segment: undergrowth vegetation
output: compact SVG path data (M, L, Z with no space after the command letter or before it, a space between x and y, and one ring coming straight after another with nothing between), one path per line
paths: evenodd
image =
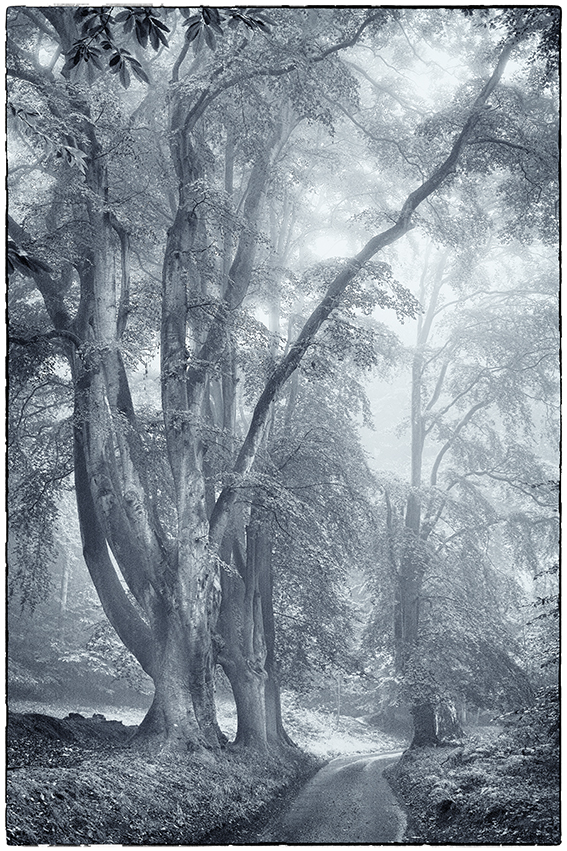
M389 780L408 812L407 842L421 844L560 844L559 751L559 727L557 691L550 690L543 693L537 703L492 740L473 735L465 746L450 748L418 748L407 751L400 762L389 771Z
M226 752L214 765L192 757L178 760L150 759L126 750L115 750L97 755L89 752L88 757L71 766L45 767L28 767L24 770L8 771L7 841L12 845L96 844L165 845L207 844L207 835L220 828L227 830L260 817L264 808L297 784L301 785L318 766L318 760L299 751L286 755L286 759L247 752L244 759L242 754Z

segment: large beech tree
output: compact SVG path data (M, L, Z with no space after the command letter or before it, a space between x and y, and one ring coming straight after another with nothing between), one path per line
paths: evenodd
M214 704L214 662L224 661L235 690L244 744L286 741L275 711L265 712L266 635L271 629L270 593L259 565L269 562L256 517L239 516L237 497L267 436L280 393L353 283L374 257L407 234L422 203L446 191L488 113L497 124L499 86L510 55L525 42L533 45L551 22L546 14L513 17L483 45L484 71L471 80L466 103L461 100L454 123L437 140L436 157L421 178L404 180L404 194L389 225L373 234L354 257L342 263L287 350L273 350L273 362L255 396L244 434L236 428L238 318L245 309L260 256L259 234L269 182L297 127L314 122L333 124L333 102L351 108L357 79L342 57L357 45L400 39L398 10L272 10L269 21L261 12L203 9L191 16L183 10L39 7L10 9L8 66L11 117L21 141L12 143L16 170L22 144L34 155L21 164L30 174L38 173L45 206L36 205L28 222L24 199L11 202L9 222L13 272L33 282L46 308L44 328L14 330L12 341L18 347L51 340L68 363L74 395L73 430L75 488L86 564L110 622L155 684L154 700L137 736L175 750L217 750L221 741ZM134 401L126 343L139 271L144 265L128 213L136 207L126 194L125 160L139 171L129 181L140 219L162 205L161 222L154 230L153 259L161 264L159 336L164 479L160 484L150 464L146 424ZM221 428L231 448L212 487L208 471L206 425ZM379 265L372 267L384 305L410 316L416 308ZM140 134L166 124L152 163ZM250 630L240 634L240 657L227 653L237 622ZM137 80L133 102L112 93L128 85ZM101 117L114 101L117 126ZM150 47L157 56L143 62ZM150 298L148 316L157 314Z

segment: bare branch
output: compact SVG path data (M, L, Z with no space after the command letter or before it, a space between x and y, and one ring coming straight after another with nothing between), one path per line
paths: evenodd
M455 428L451 436L440 450L434 463L431 474L430 483L432 487L436 487L439 467L444 456L455 440L460 432L470 421L477 411L492 404L492 400L487 400L476 404L469 410L465 416Z

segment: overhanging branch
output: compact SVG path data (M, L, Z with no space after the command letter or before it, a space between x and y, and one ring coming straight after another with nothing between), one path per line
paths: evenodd
M271 406L279 391L298 366L321 326L337 306L346 288L363 266L381 250L404 236L412 227L412 216L419 205L442 185L455 168L462 150L469 141L480 115L492 93L499 82L516 39L507 44L502 51L495 70L475 100L468 118L453 144L447 157L428 179L409 194L394 226L371 238L356 256L347 262L344 268L330 285L323 299L308 318L297 339L287 354L276 367L259 398L254 410L249 429L234 466L233 472L237 477L246 474L252 466L263 436ZM220 545L237 492L233 484L228 484L222 490L217 500L210 519L209 538L212 545Z
M81 347L83 341L74 333L68 330L62 329L58 329L47 332L33 335L29 337L24 337L16 335L9 335L8 342L24 346L32 344L41 340L46 340L55 339L59 337L69 341L78 349Z

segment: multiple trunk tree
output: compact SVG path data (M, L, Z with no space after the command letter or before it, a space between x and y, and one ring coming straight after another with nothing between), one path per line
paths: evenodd
M81 227L75 229L73 255L55 271L40 263L23 265L42 297L51 327L42 335L57 342L68 363L74 389L73 433L75 487L85 560L107 616L120 637L155 683L154 699L137 738L175 750L217 751L223 740L215 715L214 666L221 663L232 685L238 713L238 744L260 747L289 744L282 725L274 651L270 521L262 511L236 501L268 439L276 400L359 273L376 255L405 236L413 226L416 209L450 182L497 90L511 52L523 36L514 31L505 40L491 70L476 89L440 160L407 195L388 228L376 232L356 255L344 263L288 348L274 356L244 429L236 422L239 389L237 321L247 303L258 264L259 232L276 169L296 128L312 117L304 103L295 102L285 90L287 81L314 90L315 112L341 72L341 54L366 37L370 42L386 25L387 17L367 10L353 11L334 41L325 14L310 10L306 39L296 10L281 10L268 47L255 45L236 34L222 42L222 57L196 50L186 38L170 66L166 98L171 217L162 256L160 325L161 395L167 488L157 486L147 450L146 426L134 403L124 348L133 294L132 238L126 223L114 211L117 172L97 131L97 110L110 92L96 88L96 62L91 90L74 84L71 61L61 67L60 54L71 57L80 34L72 8L12 9L13 41L8 75L20 92L33 92L51 108L50 121L62 128L71 113L75 136L60 148L77 166L70 185L81 191L74 208ZM404 648L415 644L424 539L418 496L410 496L406 515L407 543L403 563L398 628ZM252 145L239 144L228 118L223 128L221 110L229 117L235 97L243 109L253 87L246 120L257 123ZM20 250L18 271L22 272L23 248L32 254L35 240L11 209L9 233ZM24 19L36 33L35 56L28 56L15 27ZM419 489L420 421L417 399L414 408L414 488ZM156 82L134 111L150 113L152 100L162 102L165 88ZM223 460L213 459L211 434L222 432ZM223 216L213 216L211 198L223 195ZM163 81L165 49L151 74ZM51 57L48 67L39 61L39 44L43 42ZM288 223L288 213L282 212L282 233ZM399 312L412 314L411 300ZM16 346L31 339L13 337ZM420 331L426 337L427 315Z

